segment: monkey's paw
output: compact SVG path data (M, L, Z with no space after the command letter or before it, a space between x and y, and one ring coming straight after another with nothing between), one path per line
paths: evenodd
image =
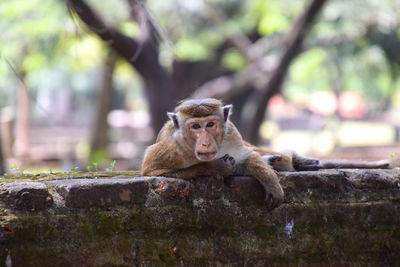
M225 154L221 159L225 162L231 164L229 165L235 166L236 162L235 159L228 154Z
M263 158L263 160L270 166L275 169L274 167L278 164L279 164L282 159L282 156L278 155L265 155L261 157Z
M296 153L294 153L293 156L293 165L296 171L315 171L320 169L320 161L316 159L310 158L305 157Z
M284 193L281 187L279 186L276 188L270 188L269 190L265 189L266 193L265 201L268 209L270 210L274 209L278 207L282 204L284 197Z
M234 174L235 166L235 161L233 157L231 157L227 154L221 158L217 159L218 160L213 161L214 167L217 171L218 173L224 177L228 177L233 175Z

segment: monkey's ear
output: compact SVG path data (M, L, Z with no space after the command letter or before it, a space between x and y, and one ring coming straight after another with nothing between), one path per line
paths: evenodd
M230 110L231 112L232 105L226 105L222 107L224 119L224 121L225 123L228 119L231 113Z
M168 116L172 121L174 125L175 129L179 129L179 125L178 121L177 114L172 112L167 112Z

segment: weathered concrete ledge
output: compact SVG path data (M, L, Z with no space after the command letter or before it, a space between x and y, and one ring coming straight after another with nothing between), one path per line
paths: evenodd
M117 173L94 175L77 174L73 179L44 177L33 179L0 181L0 266L125 266L172 265L191 266L218 265L241 266L246 265L255 266L296 264L367 265L378 265L397 264L400 254L400 170L328 170L330 171L285 173L280 174L281 182L285 192L285 204L271 212L266 209L263 201L264 191L255 179L248 177L234 177L223 180L210 177L200 177L191 180L157 177L134 177Z

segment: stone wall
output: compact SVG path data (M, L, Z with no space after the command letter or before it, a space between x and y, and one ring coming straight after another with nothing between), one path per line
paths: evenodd
M284 173L280 174L285 193L285 203L273 211L268 211L263 204L264 193L262 188L255 179L247 177L233 177L225 180L202 176L192 180L155 177L134 177L122 173L78 174L73 177L58 177L53 175L22 180L15 179L3 180L0 185L0 266L176 266L219 266L314 265L351 265L370 266L397 265L400 257L400 170L331 170L327 171Z

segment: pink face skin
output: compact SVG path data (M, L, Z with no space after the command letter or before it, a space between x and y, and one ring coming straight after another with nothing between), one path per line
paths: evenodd
M185 133L185 140L189 147L193 147L196 158L201 161L209 161L213 160L216 156L219 149L219 145L223 139L223 125L222 121L220 117L215 115L210 116L197 118L191 118L185 121L184 127Z

